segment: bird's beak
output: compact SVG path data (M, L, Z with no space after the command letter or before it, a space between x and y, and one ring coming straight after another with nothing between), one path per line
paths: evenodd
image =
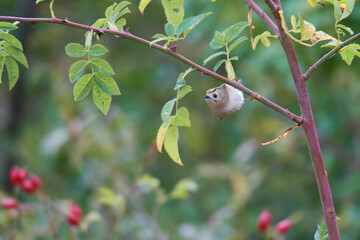
M207 96L204 96L205 99L209 99L210 97L206 95Z

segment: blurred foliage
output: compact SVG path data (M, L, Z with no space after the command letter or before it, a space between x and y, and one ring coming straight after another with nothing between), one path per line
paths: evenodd
M160 111L165 102L173 96L173 90L178 74L188 68L183 63L143 45L104 34L99 41L110 51L104 58L112 64L122 96L114 96L108 116L104 117L89 98L77 103L73 100L72 85L68 80L68 71L73 61L64 54L64 46L70 42L84 43L84 31L54 24L36 24L34 30L30 23L21 23L14 33L22 42L30 67L28 71L21 67L19 82L10 93L4 85L0 89L0 160L1 178L0 189L9 189L7 182L7 166L14 163L27 168L42 178L45 192L53 199L73 199L98 222L85 226L93 239L104 239L111 225L115 223L114 239L263 239L254 226L261 209L267 209L272 213L274 224L298 211L302 216L287 234L288 239L313 239L318 224L322 223L322 211L306 142L300 128L290 132L286 138L273 145L261 147L260 143L273 139L294 123L255 101L245 104L239 112L223 120L219 120L212 116L203 99L204 91L221 83L196 73L188 76L187 82L195 90L181 101L190 111L191 127L182 129L179 145L184 167L177 166L166 153L149 155L161 122ZM360 207L359 203L360 185L360 112L359 59L354 59L352 66L347 66L337 54L321 66L308 81L312 106L336 208L343 239L360 239ZM244 85L299 115L297 99L290 72L280 44L271 38L271 48L260 45L253 52L249 41L234 50L240 57L234 68ZM212 53L209 44L215 30L221 30L239 21L246 21L248 8L243 1L185 1L185 17L213 11L176 49L199 64ZM79 0L75 1L64 0L55 2L54 10L57 17L89 25L102 16L105 9L112 1ZM152 1L142 16L137 7L138 2L129 6L132 13L127 16L127 23L132 33L150 40L154 33L161 32L166 20L160 1ZM286 20L298 12L318 29L334 35L332 7L317 5L314 9L305 1L283 1ZM317 47L312 48L295 45L303 72L329 50ZM0 15L23 16L24 1L2 0L0 4ZM50 239L43 235L44 216L33 215L29 221L36 227L24 226L23 230L38 239ZM344 21L355 33L360 31L360 9L357 4L352 15ZM102 187L103 200L109 204L118 204L124 208L119 220L114 222L114 211L99 202L99 191ZM254 36L268 29L257 15L253 14ZM36 17L49 17L48 4L40 4L30 16ZM70 236L67 228L61 224L61 236ZM127 196L138 180L141 188ZM123 197L129 199L126 205L121 205ZM101 212L101 218L91 211ZM0 209L0 221L4 217ZM118 198L108 200L110 195ZM178 199L167 199L175 195ZM267 10L265 4L258 3ZM25 196L19 195L21 201Z

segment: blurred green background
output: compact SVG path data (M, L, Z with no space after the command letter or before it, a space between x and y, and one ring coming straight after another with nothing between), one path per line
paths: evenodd
M71 199L79 203L85 213L95 210L102 214L103 222L90 224L89 233L94 239L105 239L113 222L113 212L98 203L98 188L106 187L123 196L129 192L147 161L146 172L160 181L158 190L136 191L128 199L126 210L116 224L113 239L263 239L255 226L258 215L265 208L273 214L273 224L290 216L296 220L286 239L313 239L316 225L322 222L321 204L304 135L299 128L289 133L286 138L273 145L262 147L259 143L272 140L294 123L254 100L245 104L239 112L223 120L219 120L212 116L203 98L205 91L221 83L197 72L191 73L186 81L195 89L181 101L179 105L188 107L192 126L180 129L179 147L184 167L174 164L166 153L151 154L151 145L161 124L160 113L163 104L175 96L173 88L179 73L188 69L186 65L163 53L129 40L103 35L100 42L111 51L104 57L113 65L122 95L114 97L108 116L104 116L94 105L90 96L76 104L72 95L73 84L68 81L68 69L75 60L65 56L64 47L69 42L84 42L84 31L54 24L38 23L34 28L28 23L22 23L14 34L23 42L30 69L21 68L21 79L10 93L5 82L0 89L0 188L3 193L11 191L7 178L9 168L15 163L42 177L45 192L53 199ZM311 102L337 213L342 239L360 239L360 174L360 87L359 83L360 71L358 57L350 67L337 55L322 65L308 81ZM245 86L299 115L296 93L285 57L278 42L272 38L270 49L259 44L256 51L251 50L249 40L233 51L240 57L234 69ZM199 1L185 1L185 17L211 11L215 12L205 20L178 45L178 51L199 64L214 51L207 46L216 30L220 31L237 22L247 20L247 7L243 1ZM125 17L131 33L150 40L155 33L162 32L166 20L160 1L153 1L142 16L137 7L138 1L132 1L131 14ZM105 10L113 1L76 0L55 1L55 13L57 17L89 25L104 15ZM293 14L301 13L305 20L313 23L317 28L335 36L332 5L311 7L305 0L282 1L287 20ZM0 0L0 15L50 17L47 1L36 7L34 1ZM176 184L183 178L194 180L199 188L185 199L170 200L160 206L161 193L171 192ZM316 45L312 48L295 45L303 72L329 50ZM42 229L47 221L43 216L34 214L22 230L36 239L51 239ZM360 32L360 7L358 3L353 13L344 23L356 32ZM253 13L254 35L259 34L268 29L257 15ZM59 231L64 238L71 236L63 223ZM21 195L20 200L31 202L35 198ZM85 233L79 232L80 238L87 239ZM220 68L219 73L225 74L224 68ZM258 3L267 11L266 5Z

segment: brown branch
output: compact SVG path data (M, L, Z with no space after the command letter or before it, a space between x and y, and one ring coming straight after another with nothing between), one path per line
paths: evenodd
M8 16L0 16L1 20L17 21L22 22L29 22L33 24L38 22L53 23L64 25L71 27L82 29L95 32L99 34L108 34L121 36L128 39L150 46L150 41L131 34L128 30L123 32L119 31L97 28L69 21L68 19L48 18L28 18ZM173 49L166 48L158 44L152 44L151 47L166 53L195 68L200 72L204 74L208 75L228 84L233 86L241 90L247 94L251 96L255 94L255 92L247 88L241 84L233 80L227 78L210 70L199 65L185 57ZM293 121L297 123L302 123L302 118L287 110L267 99L257 94L257 100L267 106L279 113L287 117Z
M360 33L358 33L356 34L340 44L334 48L322 57L310 67L309 68L304 75L304 81L306 81L311 75L319 66L321 64L330 58L335 54L341 49L345 46L349 44L359 38L360 38Z
M282 26L282 20L279 11L282 11L280 0L276 0L277 4L276 6L272 0L265 0L274 15L280 33L279 36L279 40L282 46L286 56L294 82L303 119L303 128L307 142L317 183L324 216L328 232L329 240L340 240L340 236L337 223L335 211L330 187L323 159L317 134L307 88L297 57L292 40L286 33Z
M267 25L271 28L275 35L279 35L279 33L278 28L267 14L252 0L244 0L252 9L253 10L258 14L260 18L262 18Z

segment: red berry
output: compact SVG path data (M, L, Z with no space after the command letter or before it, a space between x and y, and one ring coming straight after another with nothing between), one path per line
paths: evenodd
M75 226L79 226L81 220L82 212L81 208L75 203L72 203L70 209L70 213L67 217L67 221L69 225Z
M283 220L278 223L277 222L276 228L276 232L281 235L286 233L290 229L292 225L292 221L288 219L284 219L286 220Z
M270 212L266 210L263 210L260 214L256 225L259 231L261 232L265 232L270 225L272 220L272 218Z
M38 176L35 175L31 177L30 180L33 184L36 190L40 189L42 185L42 181L41 180Z
M17 207L19 203L17 199L10 197L8 198L6 198L2 199L1 204L3 208L8 209L13 209L17 208Z
M71 214L81 217L82 215L82 211L80 207L75 203L72 203L71 205L70 214Z
M25 193L30 194L34 193L37 189L34 184L31 180L27 179L28 180L23 181L21 185L21 190Z
M75 226L79 226L80 224L81 217L78 217L80 216L74 214L70 214L67 218L67 221L69 225Z
M27 177L27 171L26 169L22 169L17 167L13 167L10 171L9 176L10 181L12 185L20 185Z

